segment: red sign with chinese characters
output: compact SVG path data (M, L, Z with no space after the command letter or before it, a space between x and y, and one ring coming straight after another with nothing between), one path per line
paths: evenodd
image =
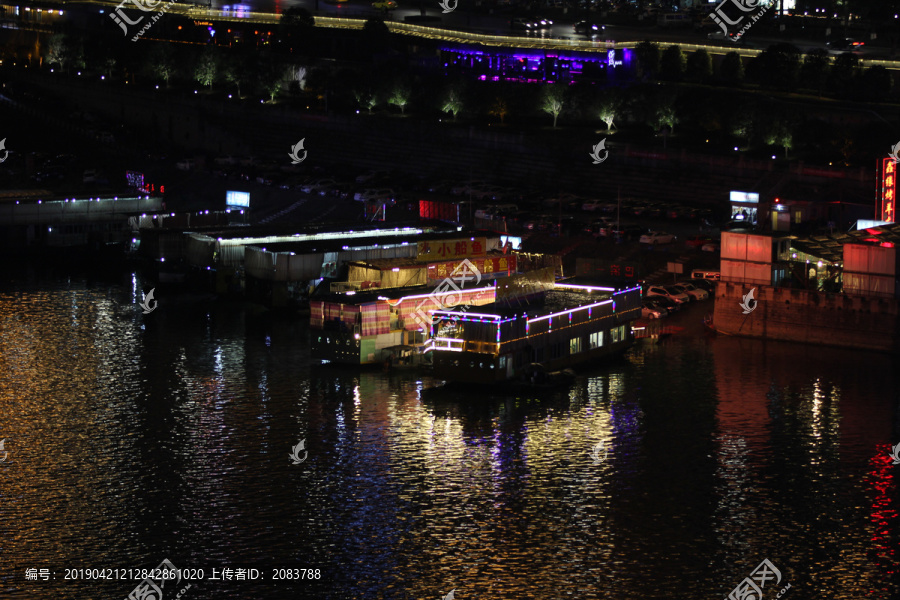
M483 237L425 241L418 242L418 253L417 260L424 261L447 260L456 259L461 260L466 258L481 257L485 256L487 248L487 239Z
M883 158L882 185L882 196L881 221L891 222L895 222L895 204L896 182L896 164L893 158Z
M475 276L469 274L467 280L473 282L481 276L487 276L491 278L498 276L507 276L516 272L517 266L516 254L511 256L480 258L473 258L469 261L479 273ZM431 264L427 265L428 280L435 281L453 277L453 271L460 267L461 262L448 262Z

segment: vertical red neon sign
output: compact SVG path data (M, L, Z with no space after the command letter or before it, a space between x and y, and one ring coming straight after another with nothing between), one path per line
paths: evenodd
M892 158L884 158L883 163L882 207L881 216L881 221L894 222L895 212L896 170L896 164Z

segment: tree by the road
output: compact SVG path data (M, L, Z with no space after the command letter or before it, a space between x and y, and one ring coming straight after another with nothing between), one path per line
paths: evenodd
M650 99L652 107L648 113L649 119L649 124L654 127L657 131L661 131L664 127L668 127L670 133L674 133L674 125L679 121L676 109L676 93L671 89L664 88L656 91Z
M392 33L382 19L376 18L370 18L365 23L363 27L363 36L366 48L372 55L382 53L390 49L392 44Z
M258 77L260 87L269 97L269 102L274 103L277 96L285 86L285 80L286 70L282 65L276 64L268 64L259 70Z
M162 42L154 45L149 55L149 62L153 75L165 82L167 89L169 86L170 78L174 75L176 68L175 51L173 46L167 42Z
M223 77L226 82L235 86L238 94L238 98L243 98L242 91L242 86L252 83L253 77L256 71L256 62L253 55L243 52L238 51L229 55L227 65L222 74Z
M635 47L635 53L637 57L641 72L644 77L649 78L653 77L659 71L660 57L660 49L658 44L648 41L643 41Z
M547 84L543 86L541 97L541 110L550 114L553 118L553 127L557 128L557 121L558 117L565 105L565 97L566 89L559 83L554 84Z
M884 66L878 65L874 65L867 68L860 74L857 88L862 98L866 100L882 101L888 97L892 88L892 79L890 74Z
M209 45L198 58L194 71L194 79L201 85L211 87L215 81L218 71L218 58L215 53L215 48Z
M683 77L685 65L685 57L679 45L670 45L663 53L660 62L660 78L670 81L679 81Z
M311 39L315 32L313 15L306 9L301 7L292 7L284 10L278 24L278 33L280 42L292 52L296 49L307 52L311 47Z
M441 102L441 108L442 112L451 113L455 121L459 113L463 108L462 91L459 85L450 85L444 92L443 98Z
M686 63L685 77L688 81L702 83L711 79L713 71L711 58L708 52L704 49L700 49L688 55Z
M498 116L501 122L501 126L505 122L505 118L509 112L509 108L506 99L501 96L497 96L493 102L489 109L488 114L492 116Z
M402 114L405 114L405 109L411 97L411 91L409 87L406 83L401 82L394 84L387 102L400 108Z
M731 51L724 56L720 65L720 79L725 83L731 85L738 85L742 83L744 79L744 70L742 58L737 52Z
M840 97L849 97L853 95L853 84L860 69L859 64L859 58L855 55L851 53L843 53L836 57L830 71L829 86L832 93Z
M830 69L830 60L828 52L823 49L813 49L805 55L800 72L800 81L802 86L815 91L820 97L828 80L828 76Z
M796 90L800 69L800 52L795 46L785 43L779 43L769 47L749 62L748 67L748 76L754 81L764 86L781 90Z
M614 87L609 87L601 91L598 106L598 116L606 125L608 131L616 128L614 120L619 113L622 107L622 96L618 89Z

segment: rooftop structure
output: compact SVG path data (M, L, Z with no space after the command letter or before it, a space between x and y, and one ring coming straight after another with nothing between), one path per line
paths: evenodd
M462 309L438 310L433 312L432 331L435 371L437 376L454 381L491 383L515 378L526 366L537 363L551 369L573 366L626 348L633 341L630 323L641 315L641 288L635 287L618 289L606 286L561 282L545 292L541 301L524 306L506 301Z

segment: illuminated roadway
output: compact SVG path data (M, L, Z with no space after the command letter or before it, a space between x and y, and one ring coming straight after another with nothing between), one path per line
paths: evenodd
M646 39L663 43L678 44L686 53L705 48L711 55L722 55L734 51L745 57L757 56L766 46L782 40L768 39L753 39L752 30L744 37L745 43L740 45L718 45L706 43L702 36L690 30L668 30L607 26L605 34L588 40L586 36L574 34L571 23L553 25L550 29L542 32L516 32L509 29L510 14L490 15L468 13L461 8L443 15L437 0L429 0L423 3L428 15L450 22L439 27L419 25L403 22L404 17L421 15L418 3L407 3L412 8L400 8L386 13L371 7L371 2L342 3L308 0L293 2L288 6L277 0L268 0L282 9L301 5L316 14L315 25L321 27L361 29L368 18L380 15L392 32L448 42L510 48L604 52L611 48L632 47ZM247 5L225 3L217 0L212 8L195 4L177 3L169 4L164 0L155 3L159 8L166 7L166 13L177 14L198 20L231 21L275 25L281 16L273 12L249 11ZM881 65L888 69L900 71L900 61L863 57L866 66ZM110 0L89 0L76 4L86 6L102 6L104 10L113 10L123 2ZM794 42L803 51L823 46L814 42ZM72 11L73 3L63 1L57 2L50 0L47 4L66 5Z

